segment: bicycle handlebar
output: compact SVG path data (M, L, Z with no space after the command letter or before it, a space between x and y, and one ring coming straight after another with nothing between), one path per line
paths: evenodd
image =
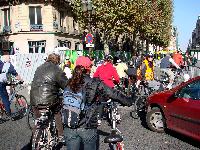
M24 83L24 81L19 81L15 82L7 83L7 86L16 85L20 85Z

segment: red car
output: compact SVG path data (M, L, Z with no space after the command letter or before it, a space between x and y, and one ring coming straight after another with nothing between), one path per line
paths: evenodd
M168 90L150 95L147 100L147 110L146 121L149 128L154 131L159 132L164 132L166 128L173 130L193 138L198 140L199 142L200 140L200 76L198 76L198 77L190 79L189 81L185 82L174 88L170 90Z

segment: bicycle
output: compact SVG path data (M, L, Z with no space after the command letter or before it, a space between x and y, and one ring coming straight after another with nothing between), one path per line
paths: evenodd
M109 144L110 149L113 150L124 150L123 137L122 138L121 133L119 129L118 130L116 126L117 120L117 107L116 103L110 100L106 102L100 102L101 104L109 106L109 118L111 121L112 128L111 133L111 134L104 139L104 142ZM118 133L120 134L117 134Z
M173 68L172 70L174 74L174 80L173 85L174 87L182 83L183 81L184 83L184 74L182 70L176 69ZM159 80L162 84L164 88L165 89L169 83L169 77L166 72L164 72L162 71L160 76L160 80Z
M138 119L139 117L139 113L141 112L145 112L146 110L146 100L149 95L154 92L154 89L150 87L149 86L147 83L141 82L138 87L139 88L137 88L133 86L132 86L131 90L132 88L132 93L135 92L135 94L134 94L136 98L136 99L133 106L131 107L133 107L131 113L130 111L130 116L135 119ZM133 90L134 88L134 92Z
M23 82L22 81L18 81L18 82L6 84L9 86L11 86L12 90L12 92L9 97L10 107L14 107L15 113L20 114L17 116L21 117L24 117L27 113L28 108L28 104L26 98L22 95L18 94L18 92L22 90L24 87L22 86ZM2 100L0 100L0 118L1 122L5 122L5 121L9 120L9 118L4 106L4 103L3 105Z
M56 149L56 147L58 144L58 139L56 125L54 117L54 114L50 108L46 106L42 106L44 107L37 107L41 115L38 119L35 119L36 130L35 131L33 134L32 141L32 150L38 150L47 149L49 150ZM33 130L33 127L32 128Z

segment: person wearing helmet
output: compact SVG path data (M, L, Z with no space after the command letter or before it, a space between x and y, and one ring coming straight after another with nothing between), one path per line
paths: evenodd
M142 64L141 69L142 80L151 81L149 80L154 80L154 66L153 59L153 55L149 54L147 55L146 56L146 57Z
M117 84L119 83L120 79L118 74L115 68L112 63L112 59L113 59L111 55L106 55L104 59L104 63L100 66L97 69L93 76L94 78L98 78L103 81L106 85L112 88L114 88L115 85L114 82Z
M35 113L36 118L40 118L41 114L39 109L48 107L52 110L53 110L56 123L57 131L58 129L59 142L62 143L64 139L63 136L63 128L60 111L60 104L61 102L59 100L58 95L60 88L63 89L65 88L67 80L68 80L61 68L58 66L60 62L60 55L53 53L48 56L48 57L45 63L44 63L37 68L35 72L33 80L31 85L30 96L30 103L33 109L34 115ZM33 136L36 129L36 125L33 129Z
M171 59L170 53L167 53L165 57L163 58L162 59L160 65L161 72L166 73L169 77L169 84L167 86L168 89L171 89L174 82L174 80L175 76L173 72L172 73L171 65L175 66L178 70L179 69L181 68L176 64L172 58Z
M72 78L68 80L67 85L65 91L72 93L76 94L79 93L79 98L81 94L82 96L82 102L84 102L84 109L81 111L78 122L80 123L74 128L70 127L69 122L70 121L64 117L67 117L67 113L63 113L63 117L66 122L64 122L64 134L65 138L66 146L68 150L78 150L82 149L89 150L97 150L97 145L98 135L97 131L98 123L98 108L100 101L101 100L97 98L101 95L107 96L122 104L122 105L131 106L133 102L134 99L130 97L127 97L124 95L119 91L113 89L104 84L99 78L91 78L90 76L91 64L92 64L89 58L82 56L81 56L77 58L76 62L76 66L72 74ZM65 100L64 98L63 112L65 112L66 107L65 106ZM66 96L66 100L70 98ZM72 116L69 118L73 118Z

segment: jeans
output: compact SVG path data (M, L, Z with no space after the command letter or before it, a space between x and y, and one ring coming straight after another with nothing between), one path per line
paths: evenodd
M6 112L10 115L11 114L10 103L8 94L6 89L6 85L7 84L0 82L0 96L4 105Z
M97 150L97 142L98 138L97 133L97 129L83 129L85 128L72 129L65 127L64 129L64 133L66 144L67 150L83 150L81 149L88 150Z

